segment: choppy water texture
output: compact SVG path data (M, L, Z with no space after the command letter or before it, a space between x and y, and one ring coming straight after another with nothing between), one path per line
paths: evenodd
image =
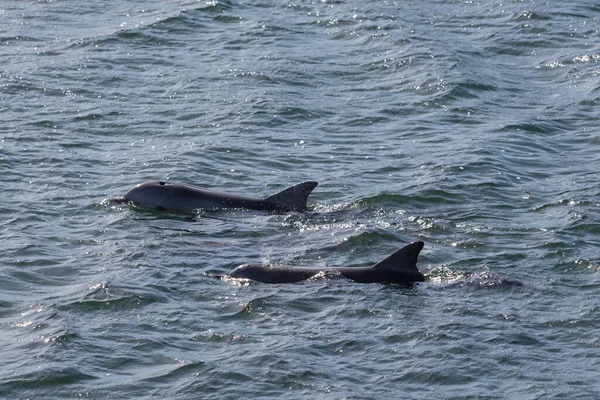
M0 7L0 166L2 173L0 213L0 330L3 347L0 372L0 398L293 398L298 399L471 398L570 399L598 398L600 369L600 42L598 1L297 1L144 1L83 2L69 1L3 1ZM265 196L306 179L319 181L307 213L207 212L184 216L103 204L103 199L124 194L133 184L152 179L169 179L251 196ZM248 261L298 266L373 264L414 239L427 243L418 264L429 280L411 288L324 278L290 285L243 284L211 278Z

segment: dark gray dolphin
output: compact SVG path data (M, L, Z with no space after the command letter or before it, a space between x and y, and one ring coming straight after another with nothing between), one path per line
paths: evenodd
M116 199L112 201L130 202L136 205L180 212L191 212L197 209L245 209L275 211L302 211L306 209L308 196L318 184L317 182L303 182L263 199L243 196L215 191L175 182L157 181L149 181L135 186L128 191L122 199Z
M409 285L415 282L421 282L425 280L424 276L417 268L416 264L418 256L424 245L420 240L409 244L397 251L386 259L371 267L351 267L317 268L270 267L262 264L245 264L235 268L228 276L232 278L247 279L267 283L293 283L308 279L319 274L330 276L340 275L360 283L395 283Z

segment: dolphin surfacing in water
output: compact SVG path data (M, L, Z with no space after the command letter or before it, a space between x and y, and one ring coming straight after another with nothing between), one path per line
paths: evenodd
M306 209L308 196L318 184L317 182L304 182L291 187L265 198L255 198L209 190L181 183L162 181L149 181L137 185L130 189L121 199L113 199L118 202L128 202L138 206L147 207L152 207L165 210L188 213L198 209L246 209L272 211L302 211Z
M365 267L304 268L282 267L271 267L260 264L244 264L234 269L227 277L252 280L267 283L293 283L309 279L320 274L331 276L339 275L360 283L394 283L406 285L410 285L416 282L423 282L426 278L417 268L416 264L418 256L424 245L423 241L416 241L405 246L374 266Z

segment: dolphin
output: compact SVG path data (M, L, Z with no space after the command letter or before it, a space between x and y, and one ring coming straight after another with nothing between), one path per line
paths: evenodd
M416 264L418 256L424 245L423 241L416 241L405 246L374 266L366 267L300 268L268 266L261 264L247 264L241 265L231 271L228 277L232 278L252 280L267 283L293 283L309 279L318 275L333 276L342 276L359 283L394 283L406 285L410 285L416 282L423 282L426 278L417 268Z
M152 207L165 210L187 213L199 209L246 209L272 211L302 211L306 209L308 196L319 183L310 181L298 184L263 199L230 194L201 188L181 183L161 181L149 181L137 185L132 188L121 198L109 199L111 202L124 203L128 202L138 206Z

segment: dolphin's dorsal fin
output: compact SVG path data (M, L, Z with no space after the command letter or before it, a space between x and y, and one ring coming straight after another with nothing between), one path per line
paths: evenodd
M418 256L424 245L423 241L416 241L405 246L388 257L374 266L375 269L380 269L414 271L418 272L416 265Z
M319 183L310 181L308 182L304 182L291 187L266 198L265 201L273 204L278 208L293 211L302 211L306 209L308 197L312 191Z

